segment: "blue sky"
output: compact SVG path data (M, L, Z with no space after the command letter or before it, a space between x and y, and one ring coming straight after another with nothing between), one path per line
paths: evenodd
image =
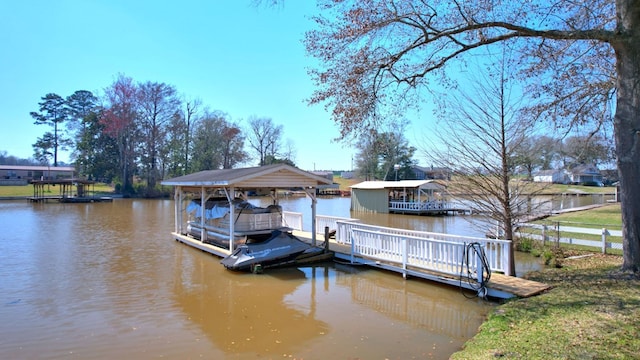
M302 40L304 32L313 25L308 17L316 12L315 1L289 1L281 8L253 7L251 0L171 1L78 0L26 1L0 1L0 42L2 49L0 64L0 150L21 158L33 156L32 145L49 127L34 124L29 112L37 110L42 96L52 92L65 97L77 90L88 90L99 96L120 72L138 82L151 81L174 85L180 93L190 98L199 98L212 110L221 110L243 124L252 115L270 117L277 124L283 125L283 140L291 139L296 149L296 165L305 170L350 170L354 150L332 140L339 135L338 129L322 106L309 107L304 101L314 89L306 70L315 60L306 57Z

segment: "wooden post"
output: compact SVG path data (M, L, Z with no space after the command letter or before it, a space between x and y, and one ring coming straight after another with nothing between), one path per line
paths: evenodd
M606 254L606 249L607 245L606 240L607 236L609 233L606 228L603 228L602 231L602 253L605 254Z
M325 226L324 231L324 240L325 238L324 247L325 251L328 251L329 249L329 227L327 226Z

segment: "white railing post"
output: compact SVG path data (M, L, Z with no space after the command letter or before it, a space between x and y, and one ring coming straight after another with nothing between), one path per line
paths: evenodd
M602 253L605 254L606 254L606 245L607 245L606 241L608 233L608 232L606 228L602 228Z
M483 266L482 255L483 250L481 246L481 245L476 243L471 246L476 247L476 252L477 256L476 258L477 263L476 265L477 277L478 285L483 286L484 281L483 274L484 270Z
M349 231L349 235L351 242L351 258L350 260L352 265L354 263L355 255L354 256L355 248L355 236L353 232L354 231Z
M407 242L408 244L406 237L402 237L402 270L403 278L406 279L407 275L407 267L408 251Z

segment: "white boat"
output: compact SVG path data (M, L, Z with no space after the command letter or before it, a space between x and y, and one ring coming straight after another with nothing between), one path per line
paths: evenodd
M230 221L234 222L234 246L250 242L259 242L268 239L274 230L286 231L291 230L283 225L282 210L279 205L271 205L265 208L259 207L243 200L233 200L234 218L231 220L229 200L222 198L215 198L205 201L204 218L200 199L193 199L186 208L188 215L187 234L204 242L227 248L229 247L229 235Z

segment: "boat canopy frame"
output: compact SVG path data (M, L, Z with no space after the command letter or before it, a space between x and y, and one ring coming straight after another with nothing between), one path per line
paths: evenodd
M183 234L183 219L185 209L181 206L189 193L200 197L201 225L201 239L205 239L205 222L206 201L222 191L231 205L237 196L247 201L248 192L269 189L274 203L278 203L277 190L285 190L298 189L303 191L311 199L312 215L312 245L316 245L316 231L315 227L316 207L316 190L319 185L332 184L331 180L311 173L286 164L265 165L267 166L232 169L206 170L162 181L162 185L174 186L175 218L174 230L176 234ZM229 221L229 251L233 253L235 232L234 221ZM230 219L236 218L234 206L230 206Z

